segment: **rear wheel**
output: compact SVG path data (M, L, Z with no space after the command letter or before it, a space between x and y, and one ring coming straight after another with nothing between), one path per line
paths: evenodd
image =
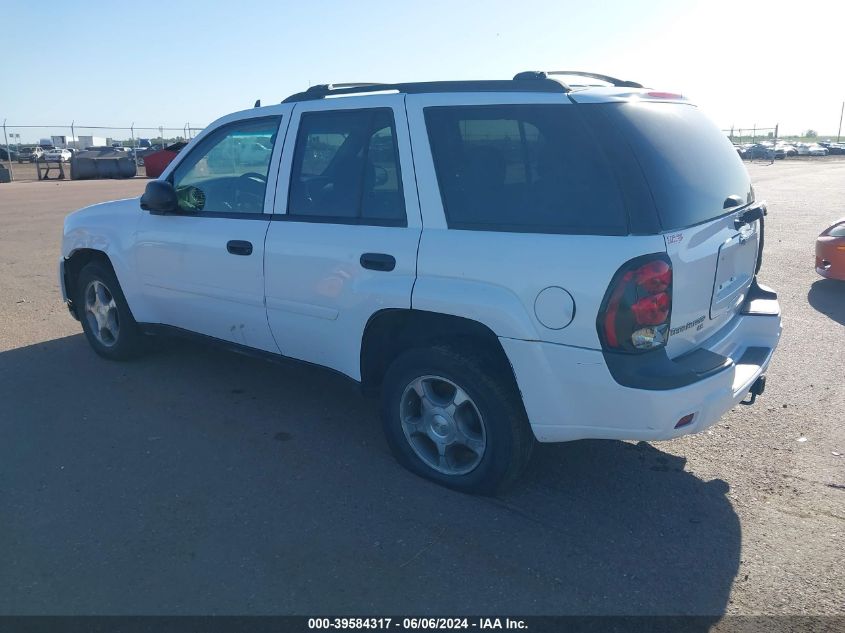
M86 265L81 271L78 279L77 308L86 338L94 350L103 357L115 360L122 360L136 356L141 350L142 336L128 306L119 284L112 270L102 263L93 262Z
M513 381L504 371L490 371L497 364L444 346L409 350L396 359L386 371L382 395L382 419L387 440L397 460L413 472L448 487L470 493L493 494L514 481L521 473L530 457L534 439Z

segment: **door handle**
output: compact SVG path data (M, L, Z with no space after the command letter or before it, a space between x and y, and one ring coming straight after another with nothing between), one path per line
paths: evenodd
M363 268L380 271L391 271L395 269L396 261L394 257L388 254L378 253L363 253L360 258L360 264Z
M251 255L253 251L253 246L251 242L242 240L232 240L227 243L227 250L230 254L246 256Z

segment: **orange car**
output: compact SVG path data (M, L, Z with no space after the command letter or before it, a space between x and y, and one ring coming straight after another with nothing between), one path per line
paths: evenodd
M833 279L845 280L845 217L836 222L821 233L816 242L816 272L825 277Z

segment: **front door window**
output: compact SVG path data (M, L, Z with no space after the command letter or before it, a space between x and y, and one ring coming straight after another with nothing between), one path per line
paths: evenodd
M189 213L263 213L266 186L271 158L280 120L280 116L246 120L222 127L204 138L175 169L172 175L180 209Z

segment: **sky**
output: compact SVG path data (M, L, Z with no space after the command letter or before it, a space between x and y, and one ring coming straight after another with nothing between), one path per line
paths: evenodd
M636 81L653 88L681 92L706 111L723 129L778 126L781 134L798 134L811 127L824 136L836 135L845 88L845 0L662 0L646 1L556 0L462 1L256 1L137 0L133 2L3 0L0 17L4 38L0 59L0 117L28 143L39 131L13 128L17 125L63 125L75 125L202 127L226 113L250 107L259 97L266 106L316 83L359 81L391 82L458 79L506 79L523 70L590 70Z

